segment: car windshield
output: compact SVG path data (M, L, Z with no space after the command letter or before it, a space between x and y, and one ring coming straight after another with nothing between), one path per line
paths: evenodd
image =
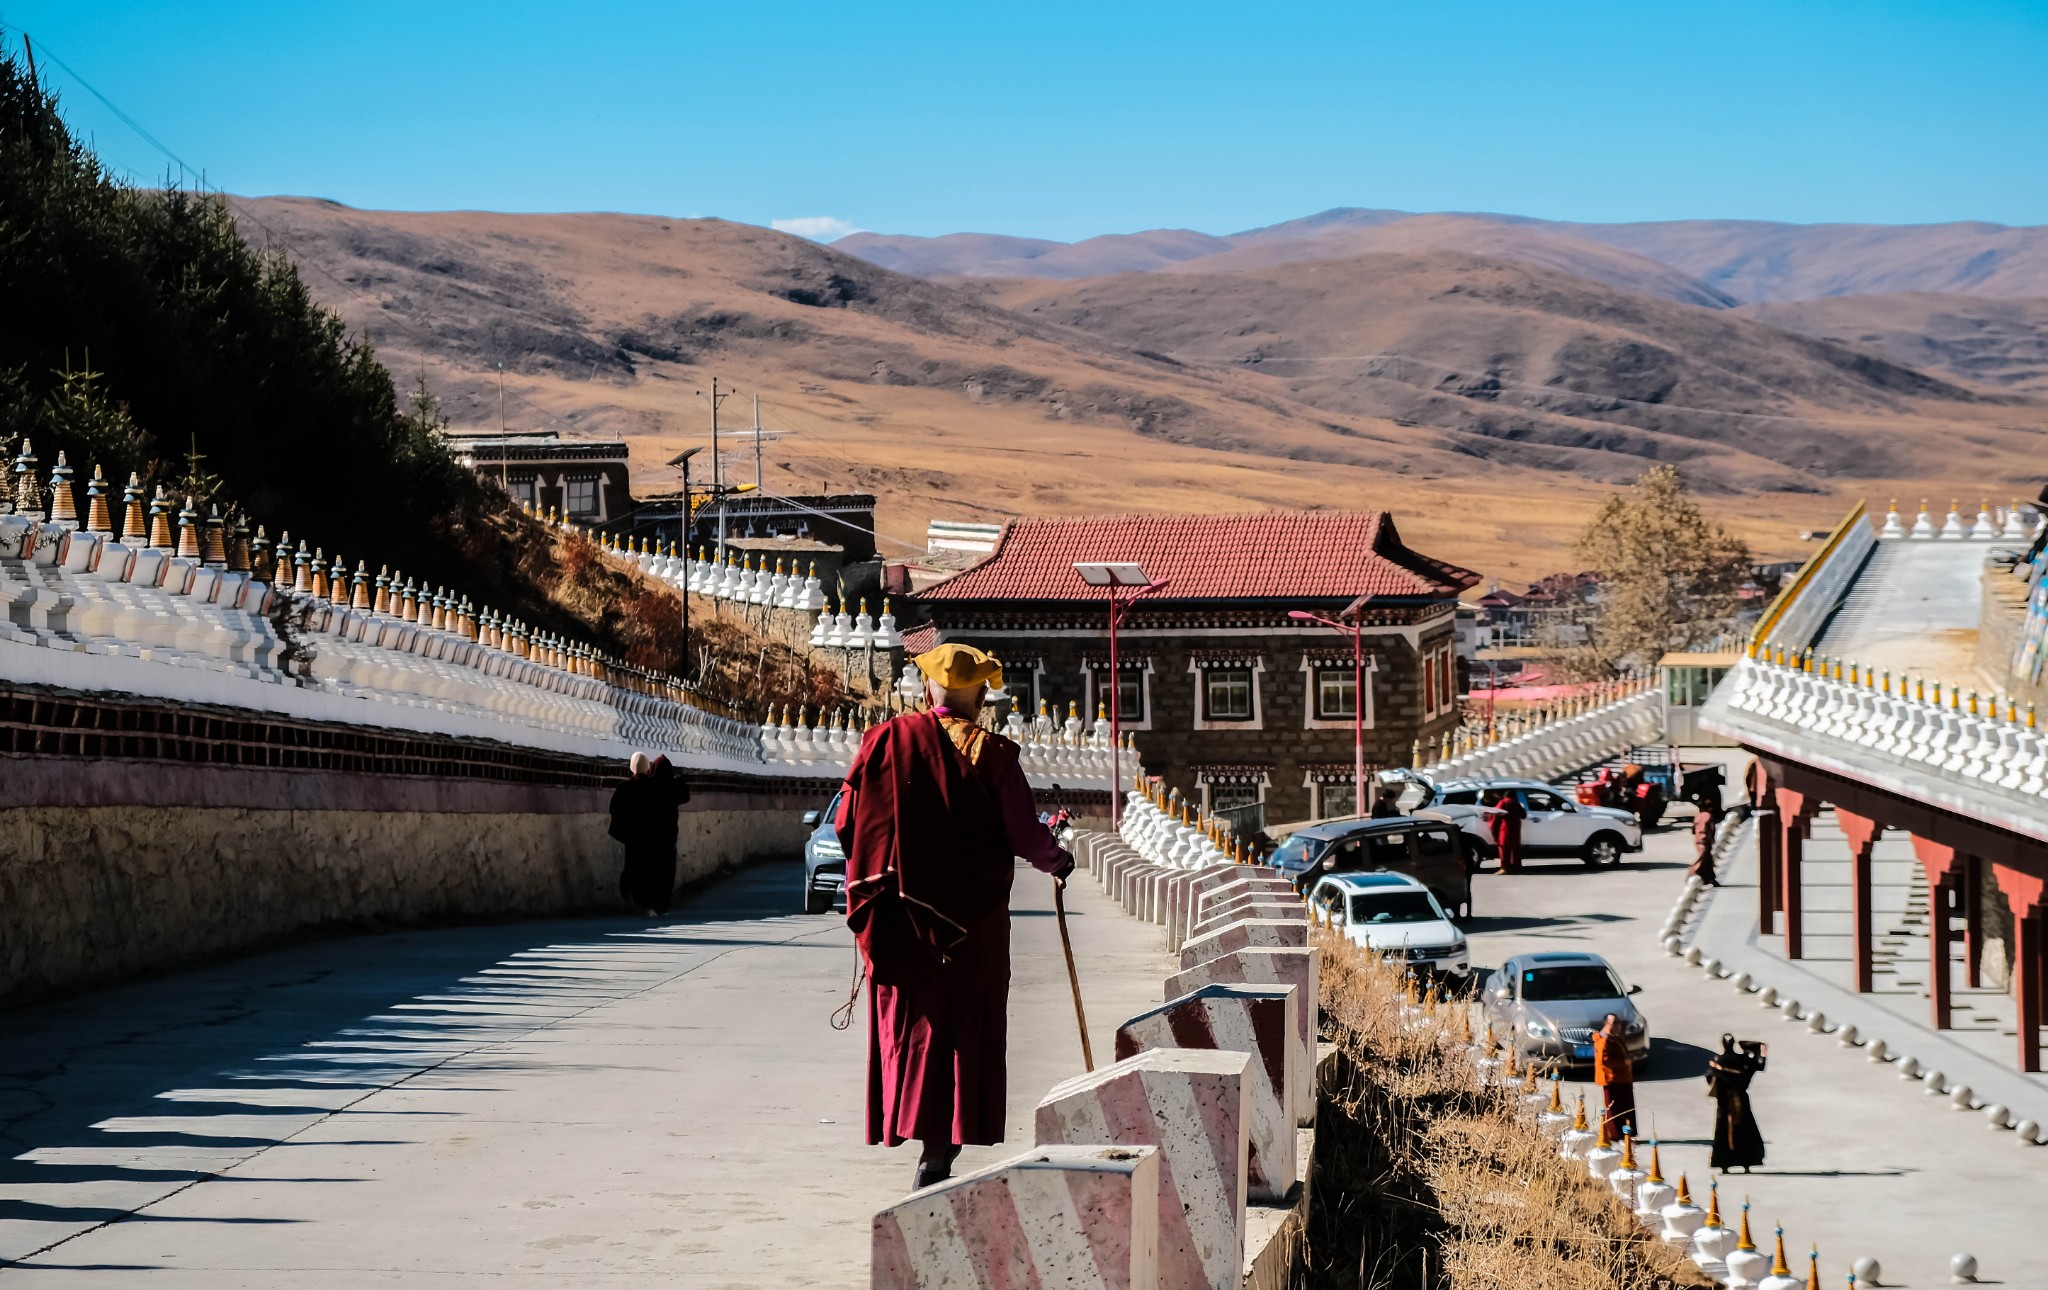
M1298 869L1306 867L1313 849L1308 840L1296 834L1282 841L1273 853L1270 862L1275 867L1285 869Z
M1444 915L1427 892L1412 890L1390 891L1354 894L1350 904L1350 921L1354 924L1388 924L1439 921Z
M1622 984L1611 968L1604 965L1581 964L1529 969L1522 972L1522 998L1527 1001L1550 1001L1593 1000L1618 998L1625 994Z

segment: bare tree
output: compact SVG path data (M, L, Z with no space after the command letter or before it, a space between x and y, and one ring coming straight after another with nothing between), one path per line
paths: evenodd
M1750 572L1747 546L1701 512L1674 466L1658 464L1637 480L1627 492L1609 497L1575 543L1576 557L1601 576L1598 610L1591 624L1591 646L1581 663L1613 673L1628 667L1653 665L1664 652L1699 646L1727 629L1739 605L1739 593Z

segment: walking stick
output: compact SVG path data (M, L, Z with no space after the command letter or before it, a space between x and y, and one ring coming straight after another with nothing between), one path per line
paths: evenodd
M1056 914L1076 1011L1085 1070L1093 1072L1092 1051L1074 957L1066 921L1063 902L1064 880L1056 878L1054 890Z

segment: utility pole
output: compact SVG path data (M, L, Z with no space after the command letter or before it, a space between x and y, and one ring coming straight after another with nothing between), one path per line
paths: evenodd
M753 421L752 434L754 439L756 463L756 491L760 490L762 483L762 429L759 413L759 399L757 393L753 398Z
M707 398L711 409L711 449L713 456L713 482L712 495L718 507L717 563L722 566L725 559L725 500L719 444L719 426L718 417L720 405L736 391L729 389L720 391L718 380L714 377L709 394L698 390L699 396Z

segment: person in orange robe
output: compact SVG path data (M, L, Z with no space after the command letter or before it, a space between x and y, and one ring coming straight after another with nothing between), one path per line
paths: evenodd
M1608 1013L1601 1028L1592 1037L1594 1056L1594 1082L1602 1089L1604 1127L1610 1141L1619 1142L1625 1128L1635 1124L1636 1111L1633 1093L1633 1063L1619 1017Z
M917 657L933 707L893 718L869 731L846 776L836 826L846 850L848 919L871 981L866 1123L868 1143L895 1146L915 1138L922 1146L913 1186L921 1188L947 1178L962 1146L1000 1143L1004 1129L1011 889L1017 856L1063 883L1075 864L1038 817L1015 743L976 724L991 684L1001 685L1000 662L971 647L948 643Z

